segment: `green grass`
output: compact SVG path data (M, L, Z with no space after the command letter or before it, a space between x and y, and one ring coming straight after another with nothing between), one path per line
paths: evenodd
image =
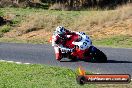
M121 47L132 48L132 36L125 36L121 35L123 36L114 36L110 38L103 39L99 40L95 40L93 41L94 45L102 46L115 47Z
M0 12L0 16L3 16L3 12L1 10Z
M9 25L2 25L4 26L0 27L0 37L3 37L3 34L9 32L11 30L11 26Z
M0 88L103 88L109 88L107 87L114 88L131 88L132 86L132 82L129 84L115 84L89 84L81 85L77 84L76 79L76 77L78 73L77 71L73 71L73 70L61 67L56 67L44 65L31 64L29 65L19 64L3 62L0 62ZM89 73L88 71L87 74Z
M28 42L24 40L20 40L15 38L0 38L0 42L11 43L28 43Z
M112 37L99 40L97 39L92 39L93 43L93 45L98 46L108 47L119 48L132 48L132 36L114 36ZM20 40L16 38L0 38L0 42L6 42L11 43L9 42L14 43L22 43L37 44L49 44L49 42L47 40L43 39L44 40L40 39L39 41L39 39L25 40Z
M76 77L77 73L69 69L60 67L55 67L44 65L39 65L35 64L31 65L18 64L12 63L0 62L0 88L90 88L95 88L95 85L91 84L82 86L76 83Z
M2 26L2 28L0 30L1 33L5 33L10 31L11 27L9 25L6 25Z
M49 42L47 40L43 39L35 39L25 40L21 40L18 38L0 38L0 42L11 43L22 43L35 44L49 44Z

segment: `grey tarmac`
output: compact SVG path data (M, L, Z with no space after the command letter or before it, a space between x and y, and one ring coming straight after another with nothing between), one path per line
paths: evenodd
M72 62L65 58L60 62L55 59L55 56L53 47L49 44L28 44L10 43L0 43L0 60L12 61L17 62L27 63L38 64L45 64L54 66L65 67L75 70L77 70L79 66L81 66L87 71L95 73L106 74L128 74L132 75L132 49L122 48L115 48L101 47L97 47L101 50L106 54L108 59L108 63L93 63L81 61Z

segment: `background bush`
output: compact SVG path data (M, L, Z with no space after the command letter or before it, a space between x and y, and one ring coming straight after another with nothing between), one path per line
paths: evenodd
M132 3L132 0L0 0L0 7L5 7L9 6L10 8L10 6L17 7L31 7L40 8L49 9L51 8L56 10L57 9L58 11L58 6L55 5L60 5L59 8L59 10L67 10L68 7L68 10L80 10L82 8L93 8L106 9L104 8L112 9L118 6L118 5L122 5L128 3Z
M5 33L10 31L11 27L9 25L5 25L1 27L0 30L1 33Z

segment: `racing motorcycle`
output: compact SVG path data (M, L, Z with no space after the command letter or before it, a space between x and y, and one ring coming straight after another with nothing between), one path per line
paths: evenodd
M76 34L72 35L66 35L68 36L67 39L64 39L65 45L64 43L64 47L66 47L72 49L72 53L71 51L63 50L62 51L61 47L59 48L62 54L62 56L61 54L62 58L67 58L73 61L80 60L86 61L89 62L94 62L103 63L107 62L107 58L105 54L100 50L94 46L91 46L84 50L81 50L79 46L74 42L78 42L82 40L82 38L77 36L80 36ZM86 42L83 42L84 45L86 45Z

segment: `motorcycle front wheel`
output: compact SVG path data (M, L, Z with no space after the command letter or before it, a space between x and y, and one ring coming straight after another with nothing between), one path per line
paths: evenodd
M93 46L92 45L89 49L89 55L91 56L91 60L90 61L94 63L97 63L95 62L100 63L106 63L107 61L107 56L100 50Z

